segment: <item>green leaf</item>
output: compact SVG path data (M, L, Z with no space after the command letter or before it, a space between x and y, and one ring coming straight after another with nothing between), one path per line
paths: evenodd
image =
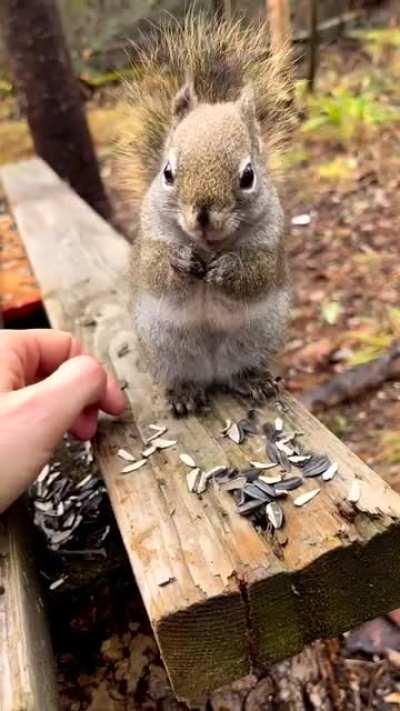
M341 304L335 300L331 302L327 302L322 305L321 309L324 320L330 325L334 325L337 321L339 317L343 310Z

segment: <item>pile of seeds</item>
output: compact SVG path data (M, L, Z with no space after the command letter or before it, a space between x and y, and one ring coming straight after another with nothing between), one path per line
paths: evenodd
M34 523L44 534L48 547L54 551L60 551L65 548L69 548L78 541L85 544L86 534L98 517L104 497L105 488L101 480L96 476L91 447L90 443L82 444L77 442L75 449L79 448L79 472L81 478L76 480L62 471L63 467L60 461L56 460L45 466L30 491L30 496L34 517ZM105 526L103 530L96 531L96 545L100 547L109 532L109 526Z
M280 501L287 496L288 492L300 488L307 479L321 476L324 481L332 480L337 471L337 464L331 461L327 456L304 451L298 440L300 433L286 432L283 428L282 418L277 418L273 425L264 423L262 430L266 438L266 447L267 461L251 461L243 471L236 468L216 467L207 472L202 472L188 453L179 455L182 461L192 468L187 475L188 490L198 494L203 494L212 479L220 490L230 492L234 498L237 506L237 513L250 519L258 527L264 529L280 529L284 522L284 513ZM221 433L237 444L241 444L246 436L258 433L257 417L255 411L250 411L247 419L243 419L238 422L227 421ZM311 501L321 490L316 488L295 497L293 504L300 507ZM297 471L296 475L291 474L294 467Z

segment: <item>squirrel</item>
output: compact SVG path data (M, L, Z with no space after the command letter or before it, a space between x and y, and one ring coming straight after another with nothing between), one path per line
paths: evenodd
M132 250L131 276L135 330L155 377L165 385L170 408L179 417L206 407L213 387L229 389L259 401L272 394L270 374L285 337L290 303L290 289L285 247L285 226L273 165L286 138L292 117L288 99L290 91L290 67L288 47L271 53L265 26L243 28L241 23L199 18L189 15L181 26L173 21L165 23L155 41L140 52L136 78L128 84L129 112L123 147L123 160L127 189L138 216Z

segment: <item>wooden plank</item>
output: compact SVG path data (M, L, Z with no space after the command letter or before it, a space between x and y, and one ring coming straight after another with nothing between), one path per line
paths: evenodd
M299 651L305 643L319 636L337 634L370 617L400 605L400 590L396 582L400 573L399 527L400 497L289 395L283 397L285 425L304 432L305 446L330 455L340 466L334 481L322 485L320 495L303 509L295 509L290 500L285 504L287 544L279 546L235 513L231 496L211 489L201 500L186 490L185 467L178 459L179 450L189 452L202 468L228 463L240 465L261 456L263 446L259 437L251 438L239 447L218 434L225 417L239 418L245 411L241 403L229 397L217 397L210 414L175 421L167 412L163 398L139 359L129 314L127 269L130 245L90 209L38 159L2 168L3 181L34 269L42 288L46 307L53 326L69 329L84 340L88 348L127 382L131 413L124 423L107 424L97 441L98 458L124 542L173 685L178 695L192 701L213 688L246 673L255 664L275 661ZM115 452L122 446L139 456L151 422L168 425L168 437L177 440L179 446L156 453L146 466L129 476L120 476L121 462ZM362 494L357 506L344 501L355 476L361 482ZM271 405L262 411L270 421L278 414ZM315 480L306 485L313 489Z
M56 679L50 640L46 623L43 603L34 566L34 560L30 544L29 523L19 504L0 518L0 711L54 711L58 710Z

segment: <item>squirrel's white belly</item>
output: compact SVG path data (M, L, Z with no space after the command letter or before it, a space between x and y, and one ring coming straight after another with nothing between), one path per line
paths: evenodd
M148 293L141 295L137 310L143 325L145 321L149 325L155 321L166 324L171 323L176 328L195 328L201 326L205 326L212 330L218 330L227 331L239 329L264 315L267 305L268 297L250 304L230 299L207 288L198 291L183 303L177 303L176 299L172 299L164 296L160 298Z

